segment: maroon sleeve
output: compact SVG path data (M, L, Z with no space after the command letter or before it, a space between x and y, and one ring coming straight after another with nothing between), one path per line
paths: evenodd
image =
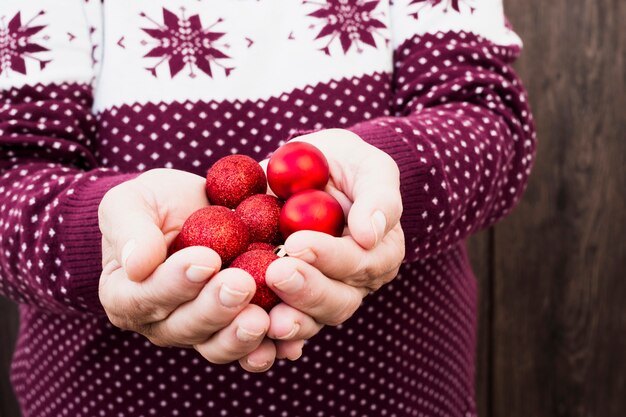
M94 155L95 125L90 109L92 102L91 86L82 84L26 86L0 91L0 293L19 303L25 303L59 313L82 312L103 313L98 297L98 283L101 270L101 234L98 226L97 209L103 194L112 187L132 177L99 167Z
M416 260L446 250L477 230L489 226L508 213L519 199L525 187L532 163L535 149L535 131L524 88L510 65L519 53L519 47L496 45L486 39L464 32L417 35L403 42L395 51L394 91L393 116L379 118L357 124L349 129L368 142L391 155L399 165L404 212L401 220L407 243L407 261Z

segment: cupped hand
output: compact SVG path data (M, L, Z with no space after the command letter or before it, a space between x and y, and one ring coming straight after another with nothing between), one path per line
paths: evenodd
M273 262L268 269L266 276L267 284L284 300L270 312L269 337L276 339L277 357L295 357L302 347L304 339L312 338L324 325L338 325L349 319L360 306L363 298L395 278L404 257L404 236L400 223L402 208L398 166L389 155L367 143L350 131L339 129L329 129L298 137L294 140L308 142L321 150L329 162L330 180L326 190L339 201L347 215L347 226L342 237L336 238L326 234L312 231L301 231L293 234L285 241L285 250L289 256Z
M204 190L204 178L182 171L167 169L155 169L142 174L109 190L102 199L99 208L99 223L102 234L103 268L99 288L100 300L111 323L122 329L135 331L145 336L157 346L193 347L211 363L226 363L238 360L244 369L255 372L266 371L275 360L276 350L274 343L265 336L269 326L269 315L261 308L249 303L256 289L254 279L242 269L230 268L220 272L221 262L217 253L206 247L191 247L183 249L167 258L167 249L187 217L196 210L209 205Z

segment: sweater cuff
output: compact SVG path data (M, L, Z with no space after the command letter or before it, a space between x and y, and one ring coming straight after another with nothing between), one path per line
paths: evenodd
M422 215L425 211L426 199L423 190L429 179L431 165L420 160L410 144L389 125L382 125L373 121L366 121L353 126L346 129L356 134L366 142L390 155L396 163L400 171L400 188L403 206L403 213L401 219L401 223L407 243L414 243L418 238L420 225L423 221Z
M64 219L60 232L62 241L65 247L63 251L63 262L67 267L69 273L67 295L69 303L79 309L101 314L105 314L98 297L99 279L102 272L102 235L99 228L98 213L99 205L105 193L112 188L121 183L135 178L139 173L131 174L117 174L93 179L88 179L76 189L74 193L68 195L64 202L63 213Z

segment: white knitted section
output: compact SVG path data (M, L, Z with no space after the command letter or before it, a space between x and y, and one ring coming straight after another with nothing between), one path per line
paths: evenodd
M153 0L105 1L103 5L99 0L1 0L0 9L0 59L11 45L9 24L19 11L22 25L26 28L41 25L46 27L21 41L35 43L49 50L24 55L26 75L16 65L0 73L0 88L18 87L25 84L70 82L95 83L95 110L99 111L123 104L192 100L238 101L267 99L295 89L339 79L392 71L392 49L417 34L452 31L464 31L479 34L501 45L521 45L519 38L506 27L501 0L395 0L391 6L388 0L338 0L328 1L242 0L234 1L212 0ZM190 43L184 44L185 34ZM197 63L204 59L204 66Z

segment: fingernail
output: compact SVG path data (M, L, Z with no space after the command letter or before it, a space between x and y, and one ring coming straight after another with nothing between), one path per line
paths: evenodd
M298 354L296 356L288 357L286 358L291 361L295 361L299 359L302 356L303 352L301 349Z
M309 248L296 252L288 252L289 257L295 257L300 259L308 263L312 263L316 261L316 257L315 253Z
M294 273L288 278L282 281L275 283L274 286L283 292L288 293L295 293L303 287L304 283L304 277L298 271L294 271Z
M282 340L290 339L296 335L300 328L300 324L294 322L291 331L287 334L276 338Z
M121 258L123 268L126 268L126 266L128 259L137 246L137 244L136 240L132 239L131 238L124 246L122 250L122 260Z
M213 275L216 269L211 267L199 265L190 265L185 272L187 277L191 282L198 283L203 282Z
M375 237L376 241L375 242L377 245L383 236L385 232L387 222L385 217L383 213L378 209L371 217L371 222Z
M243 342L247 342L258 339L266 332L262 331L257 333L253 332L252 332L241 327L238 327L237 332L236 330L236 335L239 340Z
M219 298L221 303L227 307L236 307L242 304L248 296L250 292L243 292L232 289L225 284L222 284L219 294Z
M253 361L249 359L246 360L246 361L249 366L253 368L260 369L267 367L269 363L268 361L262 363L258 363Z

